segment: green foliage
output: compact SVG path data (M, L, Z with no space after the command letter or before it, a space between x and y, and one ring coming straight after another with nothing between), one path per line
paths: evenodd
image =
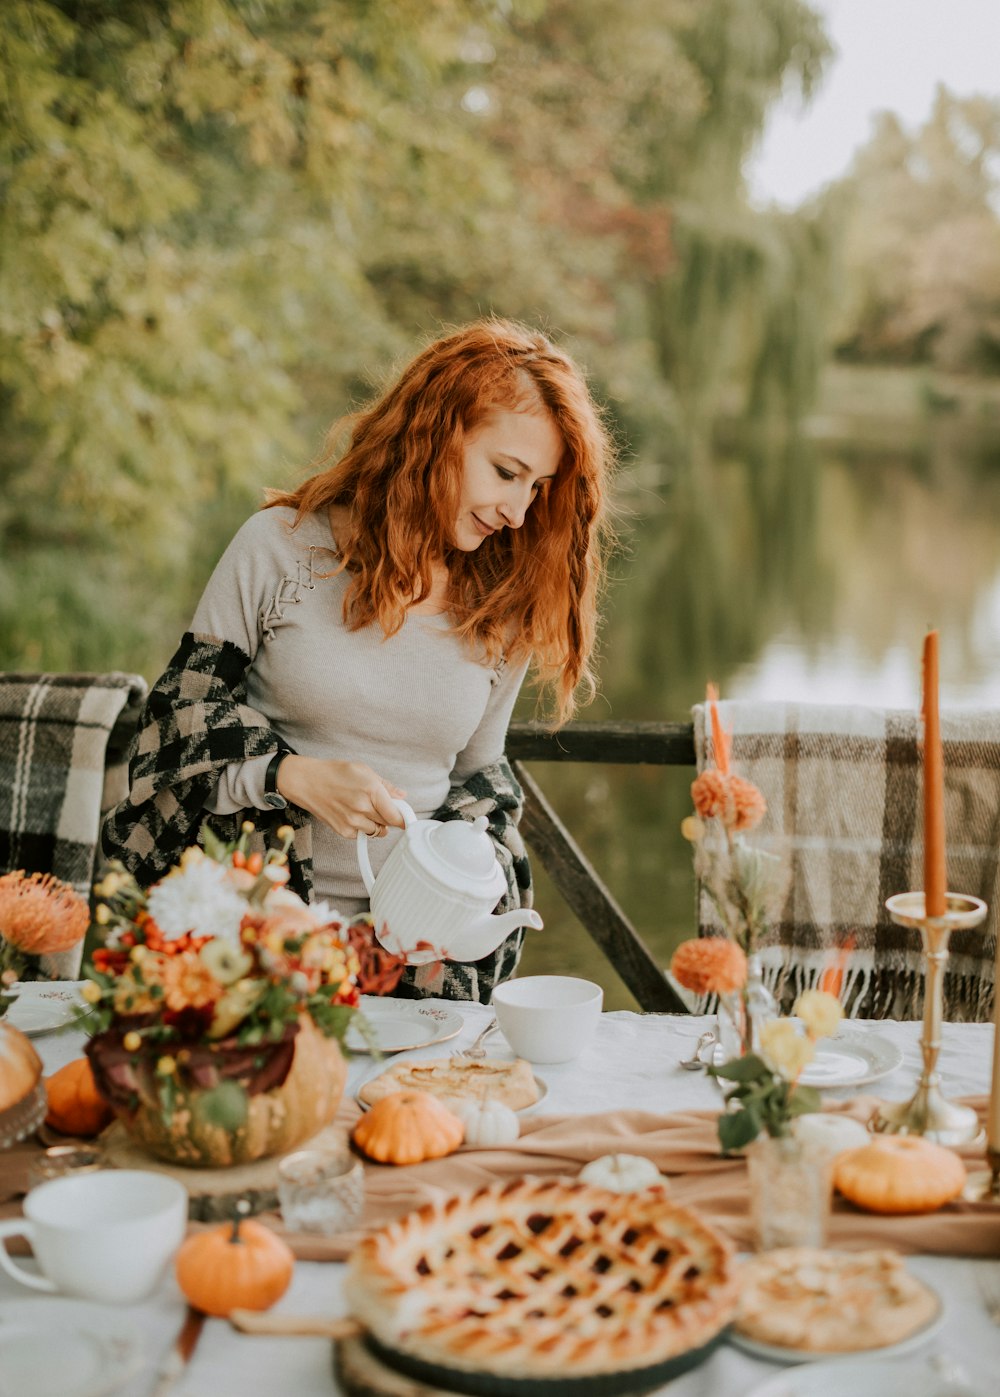
M232 1080L222 1080L213 1087L194 1094L191 1103L192 1114L197 1122L211 1125L225 1131L236 1131L244 1126L248 1116L249 1104L247 1091L239 1082Z
M729 1109L718 1117L718 1134L724 1152L728 1153L746 1146L764 1130L773 1137L788 1137L792 1121L796 1116L821 1110L821 1098L817 1089L792 1083L757 1054L747 1054L718 1066L708 1065L708 1075L736 1084L724 1095Z
M950 371L996 373L1000 367L1000 132L1000 100L983 97L956 97L941 87L927 123L911 134L892 116L884 113L869 144L859 155L849 176L831 195L827 204L840 226L842 296L832 335L840 357L862 362L926 363Z
M778 230L746 209L740 165L786 80L809 90L827 52L817 18L801 0L623 0L611 10L598 0L387 0L360 6L352 0L105 0L9 0L0 10L2 253L0 260L0 664L22 668L163 668L222 543L260 499L261 489L299 475L327 425L371 390L374 369L387 369L445 323L493 310L552 327L590 367L599 392L611 398L632 451L659 469L679 426L707 422L731 377L751 383L754 405L776 399L762 366L780 362L796 408L807 398L819 326L811 304L793 310L824 254L823 239L786 220Z

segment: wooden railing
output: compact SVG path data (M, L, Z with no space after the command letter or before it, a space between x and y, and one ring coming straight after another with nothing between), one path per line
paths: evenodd
M507 752L526 797L521 832L562 896L644 1011L688 1012L640 936L562 822L523 763L546 761L598 762L608 764L696 765L692 724L636 723L615 722L574 724L554 733L533 722L514 722L508 731Z

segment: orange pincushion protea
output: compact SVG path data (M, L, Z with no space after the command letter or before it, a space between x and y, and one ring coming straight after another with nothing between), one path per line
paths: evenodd
M684 941L676 948L671 961L671 972L680 984L698 994L712 993L727 994L742 988L747 978L747 959L739 945L725 937L712 936Z
M90 921L88 905L71 886L47 874L26 874L23 869L0 876L0 936L20 952L30 955L51 954L67 950L82 941Z
M742 778L711 768L702 772L692 784L691 791L693 802L698 815L703 819L718 818L727 829L738 832L751 829L758 824L766 810L766 800L756 786Z

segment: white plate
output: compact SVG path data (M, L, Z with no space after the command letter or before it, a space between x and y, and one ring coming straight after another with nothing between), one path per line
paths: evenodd
M361 1003L361 1012L375 1032L378 1052L393 1053L440 1043L456 1036L463 1029L464 1021L457 1012L415 1002L388 998L364 997ZM372 1048L355 1025L348 1029L345 1039L346 1046L352 1051L360 1053L371 1052Z
M868 1364L890 1355L899 1356L911 1352L929 1341L940 1329L944 1321L944 1311L939 1299L938 1312L928 1323L911 1335L897 1343L861 1352L855 1351L840 1354L822 1354L822 1364L818 1364L816 1351L795 1349L756 1341L741 1334L734 1329L729 1332L730 1343L756 1357L783 1364L809 1364L841 1370L843 1365L863 1358ZM842 1385L837 1397L860 1397L859 1393L842 1379ZM881 1397L896 1390L891 1384L884 1388ZM789 1394L797 1392L795 1385L790 1382L787 1390ZM914 1397L910 1391L905 1397Z
M941 1393L965 1391L957 1386L950 1386L926 1359L855 1357L808 1364L770 1377L752 1389L746 1397L846 1397L885 1397L889 1394L905 1393L907 1397L940 1397ZM992 1386L976 1373L969 1379L981 1385L972 1388L969 1395L989 1392ZM965 1369L965 1358L959 1361Z
M544 1099L548 1092L548 1085L540 1078L535 1075L533 1079L538 1090L538 1096L536 1101L517 1109L517 1114L525 1114L535 1109ZM364 1112L369 1109L369 1104L358 1097L354 1097L358 1104Z
M843 1029L834 1039L821 1039L817 1042L815 1056L803 1071L799 1079L802 1084L820 1089L859 1086L876 1081L894 1071L903 1062L903 1054L900 1048L889 1040L865 1029ZM715 1066L721 1065L725 1059L721 1045L716 1045L713 1055Z
M0 1397L107 1397L122 1387L143 1365L143 1342L138 1328L118 1310L81 1301L46 1297L46 1299L0 1302Z
M8 1022L29 1036L53 1031L64 1027L74 1021L74 1009L86 1007L79 994L79 982L41 982L28 982L21 986L7 1010L5 1017Z

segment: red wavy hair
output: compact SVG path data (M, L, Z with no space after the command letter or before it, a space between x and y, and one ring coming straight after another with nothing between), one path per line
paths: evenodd
M607 500L614 455L611 440L582 376L570 358L541 334L504 319L479 320L429 344L378 399L351 418L350 446L338 459L335 446L341 424L335 425L317 462L321 469L293 491L270 493L266 505L294 507L298 518L339 505L350 509L350 526L340 538L340 568L352 574L343 614L352 631L377 621L388 637L402 627L407 607L430 593L433 563L444 559L449 573L448 606L459 634L482 647L492 664L502 655L513 661L532 655L539 680L552 691L557 724L573 716L581 690L588 701L596 688L590 664L596 637L598 604L610 534ZM454 548L451 537L462 489L464 440L493 410L548 411L563 439L564 450L555 478L537 498L519 528L498 530L471 553Z

